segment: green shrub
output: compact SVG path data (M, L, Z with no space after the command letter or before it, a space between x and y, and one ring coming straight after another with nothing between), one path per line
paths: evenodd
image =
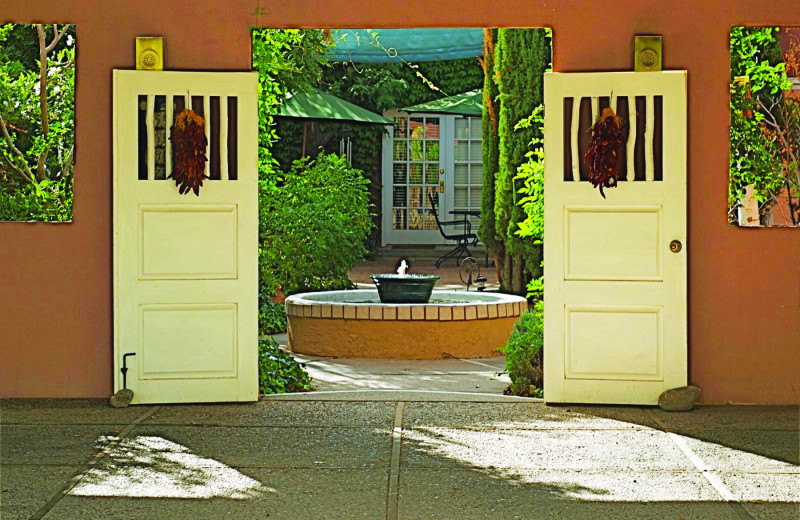
M295 161L290 169L277 184L260 181L259 192L259 228L260 238L259 259L260 277L263 291L272 290L280 284L287 295L303 291L340 289L353 287L346 274L366 253L365 240L373 227L368 196L368 181L362 177L362 172L349 166L345 157L324 154L312 159L306 158Z
M264 301L260 302L258 318L259 324L259 331L260 335L267 335L283 333L287 331L287 320L284 303L274 303L269 298Z
M259 369L259 389L261 394L272 394L309 391L313 390L312 380L302 364L298 363L290 354L280 349L276 341L271 338L259 341L258 365Z
M499 349L506 355L505 368L512 382L509 390L511 394L515 395L535 397L542 397L543 383L543 303L538 301L534 308L522 314L519 320L515 325L506 346Z

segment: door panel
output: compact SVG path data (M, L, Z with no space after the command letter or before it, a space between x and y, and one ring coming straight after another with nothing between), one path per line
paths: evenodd
M682 71L644 73L601 73L545 74L546 129L545 154L545 336L544 395L547 402L655 404L662 391L687 384L686 248L672 252L670 241L686 242L686 74ZM627 122L620 161L621 178L616 188L605 188L606 199L587 180L583 162L592 123L608 105Z
M121 366L124 353L136 354L127 358L127 387L134 391L134 403L250 401L258 398L257 353L257 75L252 73L211 73L135 71L114 71L114 233L115 391L122 388ZM174 181L166 178L173 169L170 130L176 115L187 106L205 117L207 146L206 178L199 194L180 195Z

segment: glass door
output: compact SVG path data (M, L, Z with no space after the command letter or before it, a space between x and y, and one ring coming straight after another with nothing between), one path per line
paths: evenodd
M453 125L452 152L447 154L452 160L452 164L448 164L448 170L453 172L452 179L445 184L453 189L448 189L449 203L449 209L457 211L471 212L467 215L471 223L471 232L477 232L480 222L483 174L482 167L482 122L480 117L463 117L459 116L452 119ZM463 218L459 213L455 218Z
M384 142L383 207L383 244L436 244L444 242L438 229L428 196L439 192L441 215L447 215L447 198L444 194L445 184L445 167L441 151L443 118L437 115L412 114L393 116L394 125Z

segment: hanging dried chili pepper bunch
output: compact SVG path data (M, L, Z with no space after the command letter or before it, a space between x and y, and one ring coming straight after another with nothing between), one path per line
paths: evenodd
M191 190L199 197L199 190L203 183L203 179L208 177L204 175L207 159L205 152L208 144L204 129L205 123L203 118L192 110L186 109L177 115L170 137L174 155L174 163L173 172L167 177L174 179L181 195L186 194Z
M616 187L619 174L618 165L618 153L623 142L623 120L610 108L604 108L600 118L593 128L588 150L584 156L584 163L588 165L588 179L595 187L599 187L601 195L605 198L603 187L609 188Z

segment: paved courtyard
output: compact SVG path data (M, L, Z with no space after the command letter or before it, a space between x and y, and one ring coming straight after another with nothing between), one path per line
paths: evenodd
M101 400L5 400L0 403L0 517L4 519L220 519L486 519L733 519L796 520L800 517L800 413L797 407L701 407L687 414L670 414L654 409L630 407L550 407L540 403L496 396L486 403L480 396L428 395L425 403L409 393L385 391L350 395L351 401L326 400L322 395L274 396L252 404L143 406L114 410Z

